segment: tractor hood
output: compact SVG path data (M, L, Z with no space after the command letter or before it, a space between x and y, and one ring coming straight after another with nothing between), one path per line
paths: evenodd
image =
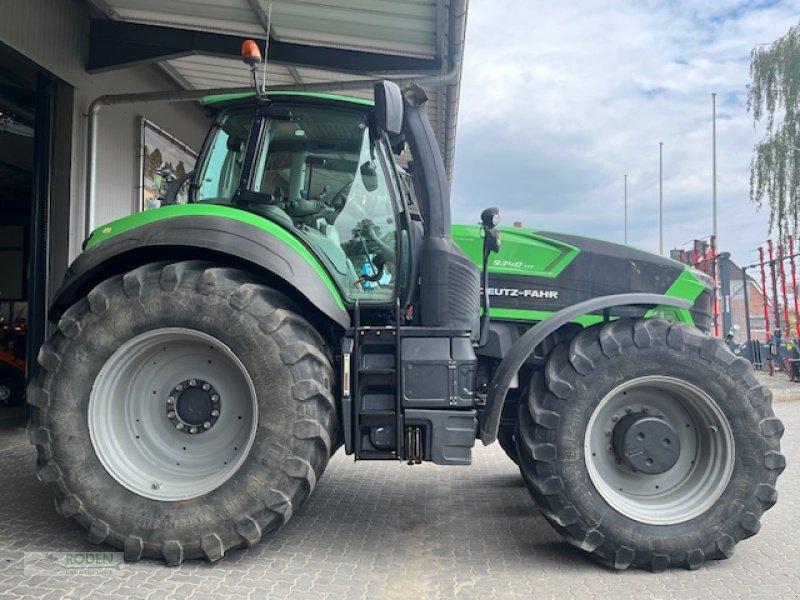
M489 258L489 290L492 317L525 320L541 320L553 312L570 305L599 296L635 292L664 294L689 300L696 304L690 314L677 314L675 309L665 309L665 316L703 326L708 318L701 313L710 312L712 283L705 275L679 262L627 246L574 235L520 228L501 228L501 250ZM477 265L481 260L482 239L479 226L455 225L453 229L453 239ZM590 316L586 324L597 319Z

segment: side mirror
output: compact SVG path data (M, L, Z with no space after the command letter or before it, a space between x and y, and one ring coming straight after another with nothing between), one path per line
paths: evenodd
M368 161L362 164L360 168L360 172L363 184L366 190L370 192L375 191L378 187L378 181L377 172L374 163Z
M498 225L500 220L499 213L499 209L495 207L491 207L484 210L481 214L481 221L484 228L490 229L494 229Z
M484 254L487 258L489 253L494 252L498 252L500 248L500 232L495 229L500 220L499 213L499 209L495 207L491 207L484 210L481 214L481 225L484 231Z
M403 100L400 87L396 84L390 81L383 80L375 83L374 88L375 114L378 127L383 131L390 134L400 134L402 130L403 116Z

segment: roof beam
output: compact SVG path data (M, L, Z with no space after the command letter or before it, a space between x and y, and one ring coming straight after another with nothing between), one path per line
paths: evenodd
M254 12L265 31L265 36L267 36L268 40L275 40L279 39L275 34L274 29L270 22L270 16L266 13L261 5L261 0L248 0L252 10ZM286 65L286 67L296 84L302 84L303 81L296 68L292 65Z
M239 36L176 28L108 20L91 19L90 42L87 70L91 74L143 64L148 64L195 54L200 54L231 58L239 58L242 41L246 38ZM353 73L414 73L437 72L442 68L441 59L430 59L294 43L272 39L269 48L269 61L279 64Z

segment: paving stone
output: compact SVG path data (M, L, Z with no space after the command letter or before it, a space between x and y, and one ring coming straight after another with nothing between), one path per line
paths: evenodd
M226 599L230 598L353 599L462 598L569 598L592 599L779 598L800 599L800 521L796 517L796 499L800 497L800 402L779 402L773 407L787 428L781 445L788 465L778 483L779 503L763 516L761 533L737 546L735 556L694 571L675 570L663 573L615 572L600 567L560 539L535 509L517 470L497 445L476 447L472 467L446 467L365 461L355 463L341 452L336 455L310 498L287 525L253 548L236 552L214 565L195 560L173 569L151 559L129 564L113 579L89 576L27 577L23 572L22 551L95 551L80 527L56 514L50 491L37 481L34 471L35 452L21 431L0 431L0 598Z

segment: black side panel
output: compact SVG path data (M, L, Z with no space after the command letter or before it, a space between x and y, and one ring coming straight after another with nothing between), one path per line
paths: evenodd
M477 333L478 324L480 289L480 271L450 238L435 237L426 239L423 243L420 286L421 325L432 327L444 327L470 330Z
M348 313L339 307L331 292L310 263L285 242L261 229L233 219L208 216L185 216L158 221L120 234L90 249L79 256L68 269L64 282L57 294L50 312L50 319L55 322L67 308L91 290L93 286L112 275L126 271L148 262L177 259L224 259L236 266L251 270L266 277L277 277L286 284L282 291L303 299L345 329L351 325Z
M556 311L579 302L602 296L633 292L664 294L685 268L681 263L633 248L612 243L559 233L537 232L541 236L569 244L580 249L579 253L556 278L490 273L490 298L492 307L532 310Z

